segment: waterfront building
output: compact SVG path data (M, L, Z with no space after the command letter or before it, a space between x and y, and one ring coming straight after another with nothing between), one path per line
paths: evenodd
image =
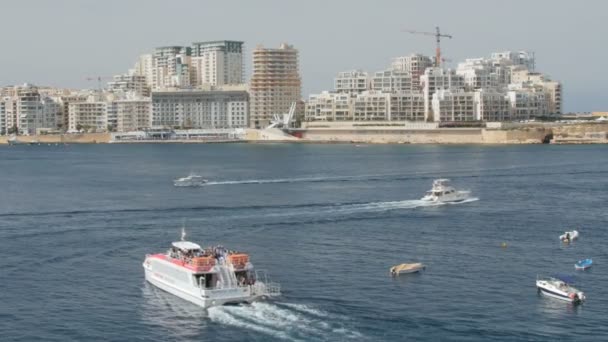
M147 84L146 80L146 76L132 72L127 74L117 75L113 76L113 80L107 83L107 87L108 91L113 92L123 92L121 93L133 92L141 96L148 97L150 96L150 90Z
M405 71L411 75L412 86L412 90L421 90L420 78L425 72L427 68L433 67L433 62L430 57L420 54L417 53L406 56L398 57L393 60L392 65L392 69L396 70Z
M152 108L151 127L178 128L244 128L248 126L249 96L245 90L194 90L182 89L180 90L152 91L151 102Z
M3 125L5 128L5 132L12 131L16 128L19 134L27 135L36 134L41 131L48 131L55 130L61 117L60 105L51 98L40 93L39 88L28 84L23 84L25 85L12 87L2 92L6 95L2 99Z
M74 132L78 132L82 130L89 132L106 132L108 128L107 102L102 99L98 96L89 96L86 101L80 102L69 102L68 107L68 133Z
M353 119L352 113L353 113L355 99L349 93L331 93L326 91L319 94L310 95L305 107L305 121L349 121Z
M191 51L191 82L193 86L208 85L217 86L227 84L242 84L244 79L243 56L243 42L237 41L225 41L196 42L192 44Z
M388 121L425 121L424 97L422 93L418 92L398 92L390 94L389 103Z
M462 90L440 89L433 93L432 102L434 117L434 121L439 122L472 121L477 120L475 110L475 93Z
M536 91L532 89L521 88L517 89L512 89L507 92L507 96L511 107L511 120L528 120L535 117L548 115L547 104L545 93L541 91Z
M298 69L298 50L283 42L279 48L265 48L261 45L256 47L253 51L253 73L250 84L251 105L250 120L250 126L257 128L266 127L274 114L280 114L287 113L290 107L293 102L299 102L301 98L301 81Z
M116 123L116 132L126 132L146 129L151 126L151 98L135 98L133 99L121 99L110 102L109 106L115 111ZM113 125L112 124L109 118L109 125Z
M396 92L410 92L419 87L413 87L412 82L412 76L410 72L402 70L392 69L376 72L372 80L372 90L376 91L393 93Z
M512 120L510 103L508 98L505 93L494 90L488 90L482 89L474 92L475 120L487 121L488 122L495 122L510 121Z
M367 73L360 70L352 70L338 73L334 80L334 88L337 93L346 94L353 96L357 94L361 93L369 89L369 78Z
M433 115L435 106L432 105L433 94L440 90L446 90L457 91L464 90L464 80L463 76L456 74L455 70L449 69L444 69L436 67L432 67L426 69L424 74L420 78L425 104L425 121L441 121L433 117Z
M4 98L0 98L0 135L4 135L7 134L8 129L6 125L6 102L7 102Z
M361 94L357 95L354 106L353 121L385 121L389 119L390 95L392 94L372 91L368 91Z

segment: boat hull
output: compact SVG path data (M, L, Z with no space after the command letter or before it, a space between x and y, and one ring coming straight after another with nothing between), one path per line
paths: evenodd
M548 285L546 282L540 282L536 283L539 293L545 296L553 298L572 303L580 303L585 300L585 295L581 292L566 292L558 289L553 286ZM572 295L575 294L575 296Z
M162 290L204 308L231 304L250 303L259 300L263 297L261 296L250 295L250 290L246 288L232 289L228 289L224 292L230 291L232 295L228 296L206 296L210 298L204 298L200 292L194 292L178 287L163 279L152 271L145 269L145 280Z

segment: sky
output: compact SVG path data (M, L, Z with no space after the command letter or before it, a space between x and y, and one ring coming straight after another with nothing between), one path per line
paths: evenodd
M25 83L72 88L96 88L96 81L86 81L90 77L107 77L125 72L132 67L140 54L152 52L155 47L167 45L189 45L194 41L237 40L245 42L245 67L249 76L251 69L251 51L259 44L269 47L277 47L284 41L299 49L302 96L333 89L333 79L338 72L355 69L373 72L387 68L393 58L417 52L433 56L435 45L434 38L406 33L402 30L433 31L436 25L454 38L442 41L443 56L452 60L451 67L465 58L484 57L495 51L518 50L534 51L536 58L536 69L563 83L564 111L608 111L608 87L606 83L608 56L608 24L605 20L608 9L608 1L514 0L507 1L479 0L392 1L246 0L241 1L170 0L0 0L0 86Z

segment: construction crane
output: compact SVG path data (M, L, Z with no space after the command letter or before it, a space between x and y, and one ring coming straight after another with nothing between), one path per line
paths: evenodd
M96 76L92 77L86 77L85 79L88 81L93 81L97 80L98 84L98 89L101 93L102 89L102 84L101 86L102 79L111 79L114 77L108 76Z
M430 36L435 36L436 40L436 47L435 66L438 67L441 65L442 60L441 55L440 42L442 37L452 39L452 35L446 34L441 34L440 29L437 25L436 30L436 32L424 32L412 30L403 30L403 32L407 32L413 34L425 35Z

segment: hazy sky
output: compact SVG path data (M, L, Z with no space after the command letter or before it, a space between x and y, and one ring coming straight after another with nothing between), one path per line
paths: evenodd
M251 67L251 50L260 43L268 47L277 47L282 42L293 44L300 52L300 70L303 81L303 96L333 88L333 76L338 72L357 68L373 72L386 68L393 57L418 52L433 55L435 45L434 38L403 33L402 29L432 31L436 25L455 38L442 42L444 55L453 60L452 65L463 58L488 56L492 51L525 49L536 52L537 69L564 83L564 111L608 110L608 88L606 84L608 59L608 2L600 0L586 1L532 1L528 0L492 1L449 1L445 0L425 1L323 1L311 0L301 1L151 0L51 0L0 0L0 85L30 83L63 87L96 87L96 83L85 81L90 76L108 76L125 72L132 67L138 55L152 51L154 47L166 45L188 45L194 41L221 40L243 40L246 45L245 66L249 74Z

